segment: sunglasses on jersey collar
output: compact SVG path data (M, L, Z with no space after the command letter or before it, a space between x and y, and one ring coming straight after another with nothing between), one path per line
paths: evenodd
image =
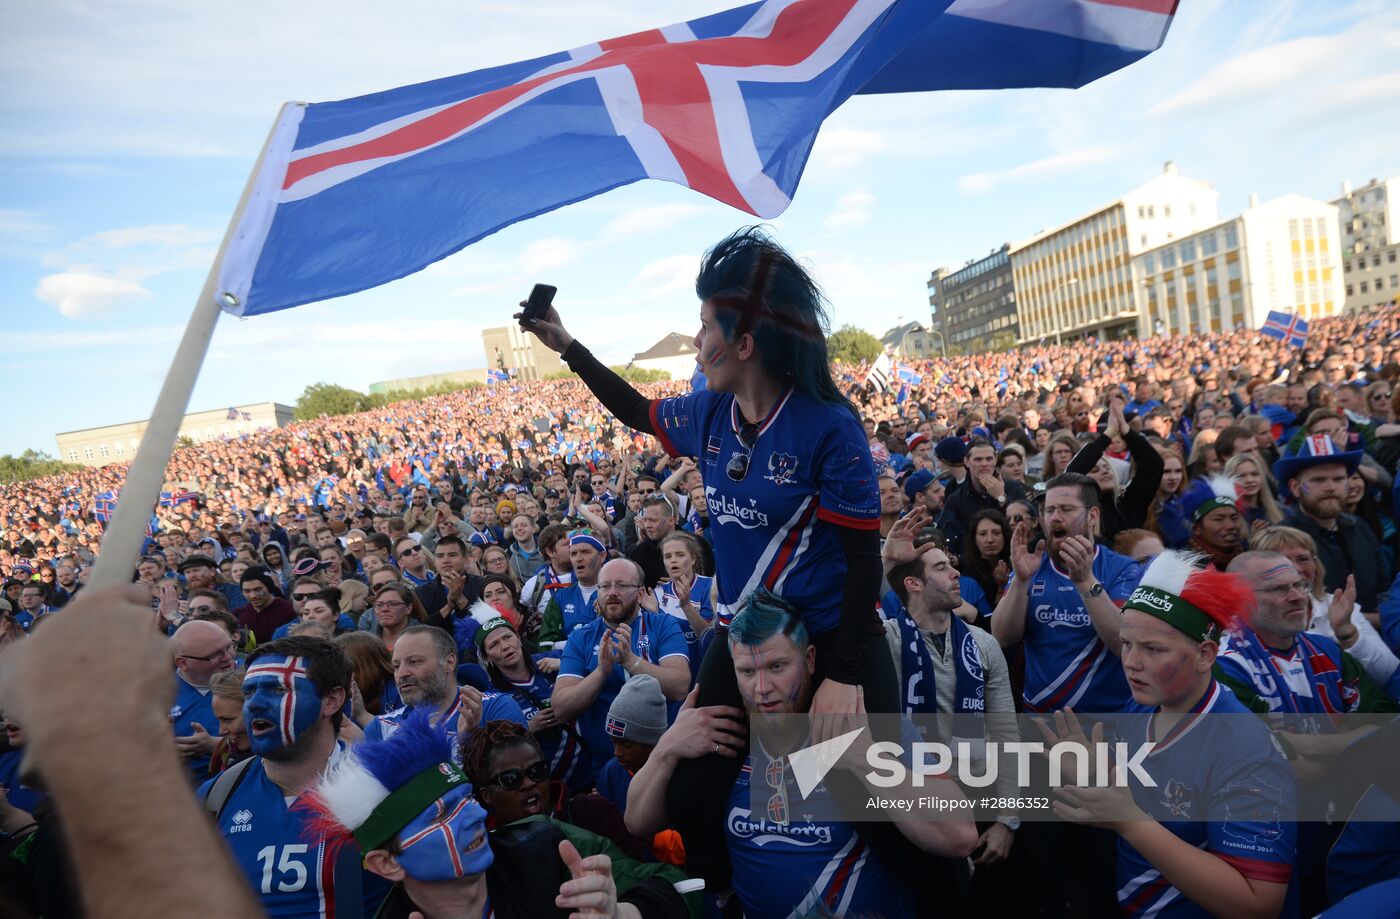
M741 482L745 478L750 466L752 454L759 432L759 424L752 422L747 422L739 427L737 435L741 444L745 449L745 453L733 455L726 466L726 474L733 482Z

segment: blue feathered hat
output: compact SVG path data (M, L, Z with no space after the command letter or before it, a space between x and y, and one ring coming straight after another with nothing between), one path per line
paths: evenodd
M363 852L382 847L419 814L457 785L470 784L466 776L453 762L449 734L432 724L430 711L423 709L415 711L384 741L360 743L316 784L307 802L316 815L311 827L339 845L354 840Z

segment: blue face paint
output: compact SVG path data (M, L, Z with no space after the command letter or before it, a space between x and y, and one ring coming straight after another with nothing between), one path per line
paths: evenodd
M291 745L320 718L321 698L308 677L304 660L299 657L268 656L259 659L250 666L243 681L244 696L243 715L252 753L265 756Z
M398 861L408 875L421 882L437 882L481 874L492 864L493 856L486 833L486 813L472 795L472 785L464 783L453 788L406 825L399 835L401 850Z

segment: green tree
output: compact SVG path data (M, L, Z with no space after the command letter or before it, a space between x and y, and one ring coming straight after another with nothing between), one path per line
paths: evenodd
M51 475L82 470L85 466L61 461L43 452L30 449L17 456L7 455L0 456L0 484L11 484Z
M870 333L851 325L844 325L828 337L828 349L831 360L848 363L867 362L875 360L881 352L882 348L880 341Z
M667 381L671 379L670 373L657 369L641 368L628 366L612 366L612 370L625 380L632 383L646 383Z
M323 414L332 416L347 414L363 410L369 406L368 397L364 394L348 388L323 382L309 385L297 400L294 409L294 418L298 420L307 420L316 418Z

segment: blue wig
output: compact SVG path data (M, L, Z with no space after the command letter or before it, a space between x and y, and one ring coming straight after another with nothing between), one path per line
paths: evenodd
M804 652L809 643L809 636L796 610L788 601L760 586L745 601L743 607L731 622L728 637L731 648L736 645L757 646L779 634L787 635L800 652Z
M452 762L451 744L444 726L434 726L430 720L434 712L426 708L415 710L386 740L359 744L355 747L356 755L365 770L392 792L424 770L441 763Z
M858 416L857 410L841 393L832 379L826 337L830 325L825 300L812 277L759 227L746 227L735 232L706 252L695 284L698 299L710 301L725 339L732 342L745 333L753 334L763 370L774 379L791 381L797 390L821 402L845 407Z

